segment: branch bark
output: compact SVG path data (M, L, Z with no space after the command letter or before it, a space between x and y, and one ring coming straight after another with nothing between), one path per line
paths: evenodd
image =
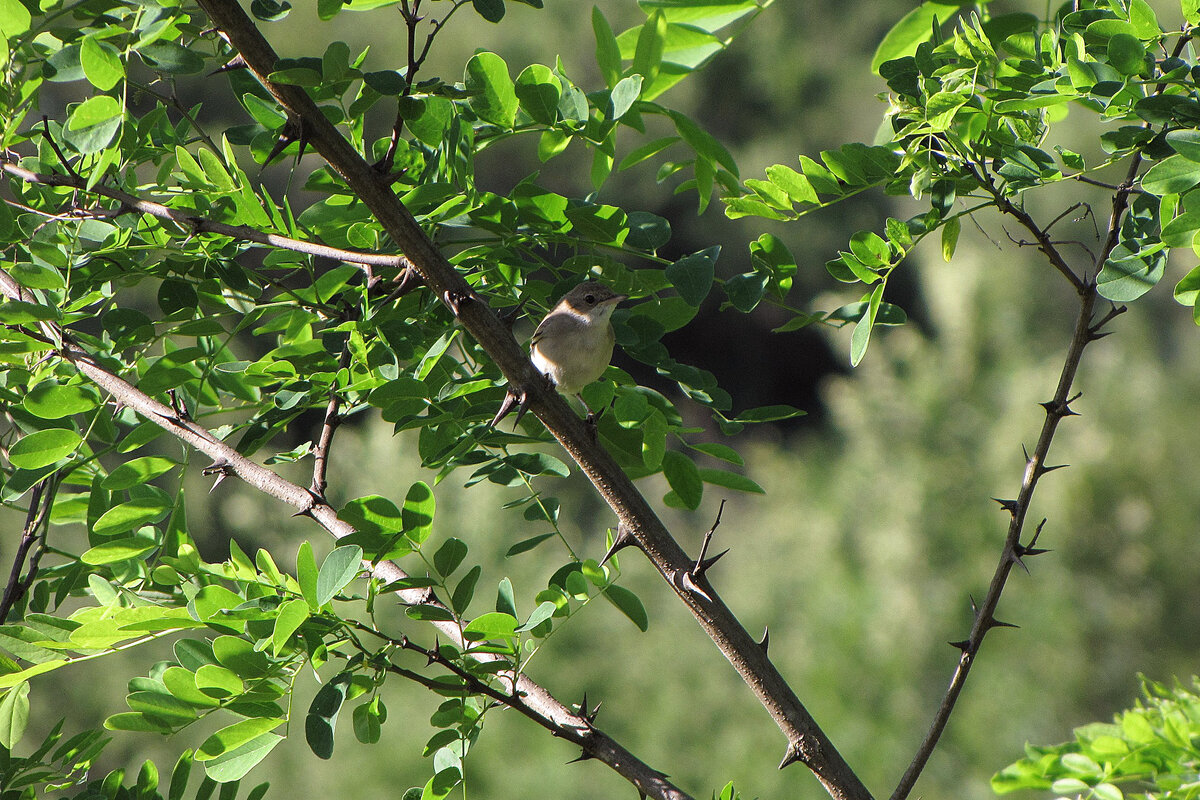
M350 535L355 529L337 517L337 511L316 495L243 456L203 427L177 413L174 409L152 398L99 364L90 354L73 344L65 331L52 323L41 323L48 340L63 343L55 348L55 353L110 395L114 404L126 407L213 459L216 471L235 474L254 488L285 503L314 520L337 539ZM652 769L581 715L577 715L529 677L506 670L496 673L523 698L522 712L555 735L580 745L588 755L606 764L646 795L663 800L692 800L687 794L673 786L660 771ZM6 271L0 268L0 293L12 300L36 302ZM396 594L409 605L442 605L431 589L399 589ZM385 584L409 577L405 571L391 561L365 565ZM440 634L464 650L468 646L455 622L432 622ZM499 656L479 652L473 656L481 660L500 660ZM48 516L49 504L43 504Z
M341 175L420 274L428 288L449 307L519 392L523 392L531 409L582 469L631 535L784 732L787 744L781 767L799 761L809 767L835 800L870 800L871 795L751 635L743 627L702 574L693 576L693 564L612 457L592 439L584 423L540 376L503 322L450 264L395 195L386 177L377 173L324 116L302 87L271 83L268 78L279 57L239 5L231 0L198 0L210 20L272 95L301 125L305 140Z

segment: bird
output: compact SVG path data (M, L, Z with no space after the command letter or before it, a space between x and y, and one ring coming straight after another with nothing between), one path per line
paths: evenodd
M577 396L588 411L589 419L594 419L594 414L581 395L583 388L600 378L611 360L615 339L611 316L618 304L629 298L596 281L585 281L567 292L540 322L531 339L531 359L535 367L546 376L561 394Z
M537 327L531 340L531 362L560 393L577 396L587 410L587 421L594 426L596 415L582 398L582 389L599 378L610 363L615 337L610 316L619 303L628 298L595 281L585 281L566 293L547 314ZM526 391L514 389L510 386L498 411L488 426L493 428L515 408L517 412L514 430L527 409L528 397Z

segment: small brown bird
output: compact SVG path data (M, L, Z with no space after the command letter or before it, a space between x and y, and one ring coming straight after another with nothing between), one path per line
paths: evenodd
M615 292L601 283L589 281L580 284L563 296L537 327L531 341L531 360L540 372L547 375L560 393L577 396L582 402L581 389L600 378L610 362L615 339L610 317L617 305L629 297Z

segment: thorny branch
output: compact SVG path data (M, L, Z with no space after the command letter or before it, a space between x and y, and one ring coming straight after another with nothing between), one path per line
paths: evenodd
M502 321L447 260L392 191L390 180L373 169L322 113L302 87L273 83L268 79L279 57L239 5L223 0L200 0L200 5L226 41L239 53L255 76L288 112L304 122L309 142L367 206L399 250L407 256L430 290L448 306L465 329L476 339L516 390L525 393L530 407L589 478L646 555L768 711L785 736L787 744L782 766L801 761L814 773L835 800L869 800L869 792L755 640L702 575L691 589L681 579L694 565L611 455L593 439L584 423L544 381Z
M338 540L355 532L353 527L338 518L336 510L319 497L245 457L207 430L176 410L150 397L104 367L90 354L73 343L66 331L51 322L42 322L42 339L54 345L56 354L107 393L114 405L127 407L213 459L213 466L205 471L220 476L237 475L250 486L297 509L299 515L309 516ZM538 723L573 741L579 731L589 731L590 753L633 784L641 793L664 800L690 800L689 796L588 721L554 698L547 690L524 675L501 669L497 675L516 687L530 711L539 717ZM0 268L0 294L14 300L36 303L36 298L16 282L8 272ZM398 565L388 561L364 565L386 585L409 577ZM444 606L430 589L400 589L395 594L406 604ZM459 648L468 647L455 621L437 621L430 623ZM499 656L480 653L479 660L499 660ZM48 515L49 501L42 504Z
M1076 414L1069 406L1079 395L1072 395L1073 384L1085 347L1105 334L1100 330L1125 309L1115 306L1097 321L1093 321L1095 306L1099 298L1096 281L1101 267L1117 244L1120 226L1141 161L1140 154L1134 156L1126 179L1114 195L1113 207L1104 247L1095 257L1091 270L1080 277L1067 263L1044 228L1039 226L1025 211L1008 201L992 183L985 184L996 200L998 209L1017 218L1033 235L1039 247L1053 266L1069 280L1078 292L1080 305L1074 329L1054 397L1042 404L1047 413L1033 454L1027 454L1024 476L1016 499L998 501L1011 518L1000 559L983 602L974 608L974 620L968 639L953 644L961 650L959 661L925 738L890 799L905 800L922 772L948 722L984 638L991 628L1008 626L994 616L1013 565L1027 568L1022 558L1044 552L1032 548L1042 524L1028 546L1020 543L1026 517L1039 478L1059 467L1046 465L1049 450L1059 424L1064 418Z

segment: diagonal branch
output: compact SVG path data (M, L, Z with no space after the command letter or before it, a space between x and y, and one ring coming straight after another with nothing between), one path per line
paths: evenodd
M396 196L386 178L377 173L327 119L302 87L273 83L267 80L279 57L239 5L231 0L198 0L211 22L245 61L249 69L286 110L301 120L308 141L373 213L387 235L409 259L429 289L451 309L461 324L481 345L516 390L525 393L530 407L584 472L657 569L764 706L784 734L788 745L782 766L800 761L810 768L835 800L868 800L871 795L748 631L744 628L706 579L684 582L693 564L617 463L591 436L586 425L540 376L505 324L451 265Z
M45 321L41 327L49 340L62 343L54 352L106 392L115 405L127 407L213 459L216 471L223 475L235 474L252 487L297 509L300 514L310 517L338 539L351 535L355 528L338 518L336 510L312 493L242 455L205 428L183 416L106 369L92 355L71 342L66 330ZM620 744L554 698L546 689L522 674L503 669L496 674L523 696L523 713L554 734L580 744L588 754L608 765L644 794L663 800L690 800L689 796L671 784L661 773L642 762ZM0 294L12 300L35 302L36 298L22 288L7 272L0 268ZM405 604L443 606L429 588L400 589L396 593ZM365 565L385 584L410 577L400 566L389 561ZM454 621L436 621L431 623L460 649L469 647ZM500 660L500 656L478 653L475 658Z

